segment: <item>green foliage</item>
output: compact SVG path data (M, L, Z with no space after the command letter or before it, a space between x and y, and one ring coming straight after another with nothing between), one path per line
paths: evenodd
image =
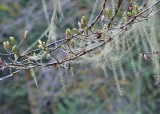
M8 7L2 4L0 4L0 10L5 12L9 10Z
M9 112L7 113L12 113L12 114L16 113L18 114L23 113L25 114L30 113L29 108L29 104L27 100L27 92L26 88L22 87L20 87L20 84L23 84L21 83L17 84L14 80L14 82L8 82L8 84L2 83L1 82L0 89L0 113Z

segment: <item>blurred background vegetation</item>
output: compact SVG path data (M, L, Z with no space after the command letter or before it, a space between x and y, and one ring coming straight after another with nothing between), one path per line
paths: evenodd
M120 96L117 90L112 72L110 72L108 68L103 68L108 72L108 77L106 77L104 71L99 68L95 68L89 65L74 65L70 70L66 70L62 68L49 69L45 68L41 69L42 70L36 69L35 70L38 82L38 88L36 87L31 75L30 71L25 71L15 77L6 80L0 81L0 114L160 114L160 87L154 84L155 81L153 77L152 66L150 62L151 61L143 62L144 68L142 73L143 75L137 79L135 77L130 64L129 58L123 58L123 66L126 70L127 81L124 82L119 79L124 95ZM14 36L17 44L23 39L23 35L26 30L30 31L27 38L23 43L19 51L23 51L37 40L48 27L47 21L45 17L41 0L0 0L0 52L4 52L3 45L3 41L6 41L10 36ZM62 7L63 13L63 17L59 17L56 23L57 27L56 34L57 32L57 38L63 38L65 29L70 28L77 27L77 22L83 14L88 18L90 17L94 4L96 0L61 0ZM47 6L47 11L50 17L53 11L53 0L46 0ZM0 71L0 77L4 76L9 71ZM96 8L98 14L98 12L100 7L98 5ZM97 4L101 5L101 2ZM98 28L98 24L95 28ZM1 58L6 59L2 56Z

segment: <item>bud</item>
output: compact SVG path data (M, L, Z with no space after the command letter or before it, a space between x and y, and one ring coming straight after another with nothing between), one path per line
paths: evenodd
M87 36L88 34L88 27L86 25L85 29Z
M40 40L38 40L38 44L41 45L42 45L42 41Z
M78 20L78 27L81 28L82 28L82 26L80 22Z
M132 11L133 9L133 7L131 3L128 7L128 11Z
M127 12L128 17L129 16L132 16L132 13L131 12Z
M17 54L14 54L15 61L18 57L17 56Z
M143 54L143 57L146 61L148 58L146 54Z
M66 29L66 38L67 38L72 35L71 30L70 29Z
M138 5L134 5L134 8L137 14L139 12L138 9Z
M78 34L78 30L75 28L73 28L73 31L77 34Z
M133 17L136 13L135 10L132 10L132 13L131 13Z
M15 44L12 48L12 52L16 52L17 50L17 46Z
M101 16L101 21L104 21L104 15Z
M43 46L46 47L46 43L44 42L43 41Z
M24 38L26 38L28 34L28 31L25 31L24 36Z
M74 42L75 41L71 40L71 45L73 49L75 47Z
M61 48L64 49L64 45L61 45Z
M81 24L80 22L81 28L85 29L83 28L86 26L84 22L81 20Z
M111 10L107 9L105 11L108 18L110 19L112 15Z
M3 42L4 49L8 49L9 47L9 42L7 41L5 42Z
M42 45L38 45L38 48L42 50L44 50L44 47Z
M6 41L7 47L8 49L9 47L9 41Z
M82 21L85 26L86 26L86 20L85 16L82 16L81 23Z
M9 37L9 39L12 45L13 43L14 45L14 37Z

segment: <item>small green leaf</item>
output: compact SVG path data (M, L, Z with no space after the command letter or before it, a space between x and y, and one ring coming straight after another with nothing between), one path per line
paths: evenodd
M78 30L75 28L73 28L73 31L77 34L78 34Z

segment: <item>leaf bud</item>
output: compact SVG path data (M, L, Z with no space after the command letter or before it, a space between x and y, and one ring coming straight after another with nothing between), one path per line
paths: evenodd
M12 45L13 43L14 45L14 37L9 37L9 39Z
M86 25L85 30L87 35L88 35L88 31L89 31L87 26Z
M64 49L64 45L61 45L61 48Z
M18 57L17 54L14 54L15 61Z
M67 38L72 35L71 30L70 29L66 29L66 38Z
M74 42L75 41L71 40L71 45L73 49L75 46Z
M82 16L81 23L82 21L85 26L86 26L86 20L85 16Z
M40 40L38 40L38 44L41 45L42 45L42 41Z
M3 45L4 49L8 49L9 47L7 43L8 42L3 42Z
M16 52L17 50L17 46L15 44L12 48L12 52Z
M134 5L134 8L137 14L139 12L138 9L138 5Z
M73 28L73 30L77 35L79 33L77 29L75 28Z
M38 45L38 48L42 50L44 50L44 47L42 45Z
M136 13L135 10L132 10L131 14L132 14L133 17Z
M25 31L24 36L24 38L26 38L28 34L28 31Z
M131 12L127 12L128 17L129 16L132 16L132 13Z
M43 46L46 47L46 43L44 42L43 41Z
M105 11L108 18L110 19L112 15L111 10L107 9Z

